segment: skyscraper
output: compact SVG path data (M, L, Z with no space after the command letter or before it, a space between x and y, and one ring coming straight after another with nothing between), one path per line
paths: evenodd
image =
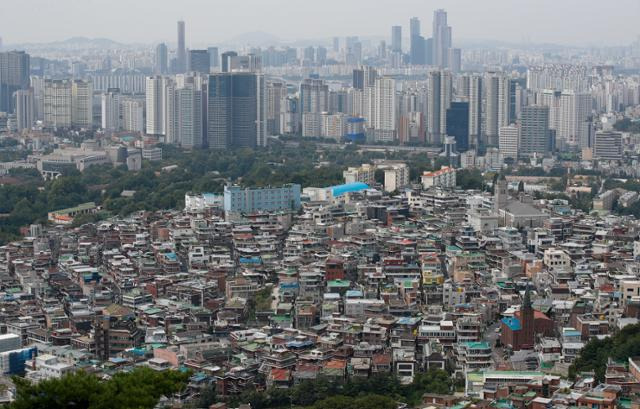
M177 73L181 73L185 72L187 65L187 61L185 41L185 25L184 21L178 21L177 26L177 46L176 57L177 63L176 67Z
M451 89L452 85L450 72L434 70L429 72L428 79L427 102L427 140L429 144L440 145L442 142L442 138L446 133L446 114L451 102Z
M213 72L217 72L220 70L220 66L219 51L218 47L208 47L208 51L210 60L210 68Z
M432 63L439 67L448 67L447 59L448 55L448 51L452 43L452 38L451 27L447 25L447 15L446 11L442 9L434 10L433 23L433 32L432 36L433 40L433 52Z
M155 58L154 69L155 73L163 75L168 73L168 50L166 44L161 43L156 46L155 53Z
M469 116L470 118L469 109L470 105L469 102L452 102L450 107L447 111L446 116L446 135L455 138L457 152L463 152L469 149Z
M188 58L187 71L205 74L209 74L211 65L208 50L189 50L188 54Z
M391 50L394 52L402 52L402 27L400 26L392 26L391 41Z
M10 51L8 52L0 52L0 112L7 112L12 113L15 111L15 107L13 95L17 90L29 88L30 62L30 56L23 51Z
M266 146L266 99L264 78L262 74L251 72L232 72L210 75L208 87L208 111L207 136L209 147L217 149L224 149L232 146L237 147L247 147Z
M498 146L498 135L500 127L509 125L510 121L509 115L510 107L509 103L510 99L509 78L502 73L489 73L485 81L486 87L486 119L485 128L486 144L492 146Z
M35 120L35 113L34 94L32 89L25 90L19 90L15 92L16 112L17 129L19 132L25 129L30 129Z
M410 18L410 56L411 64L416 65L424 65L426 61L425 60L425 53L426 49L424 37L421 36L420 23L419 19L416 17Z
M166 96L166 88L168 80L167 78L160 76L146 77L146 133L152 135L162 136L166 135L166 120L165 116L167 99Z
M549 123L549 107L540 105L529 105L524 107L522 114L519 147L519 154L526 157L535 154L543 156L549 151L550 138Z
M221 71L224 73L232 71L231 70L231 59L238 56L237 52L232 51L223 52L221 58L222 62Z

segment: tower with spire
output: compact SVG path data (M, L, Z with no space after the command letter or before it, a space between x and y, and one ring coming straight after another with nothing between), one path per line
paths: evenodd
M527 348L533 348L535 344L535 324L534 311L532 305L529 283L527 285L521 306L520 317L522 329L521 336L521 345Z

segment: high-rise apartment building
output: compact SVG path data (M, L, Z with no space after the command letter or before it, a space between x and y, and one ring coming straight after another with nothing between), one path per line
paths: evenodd
M16 121L17 129L19 132L25 129L30 129L35 120L35 108L34 93L32 89L27 89L25 90L19 90L15 92L16 114Z
M44 111L44 121L45 125L53 127L70 127L72 123L72 89L71 80L46 80L44 88L44 101L43 105Z
M103 130L110 131L118 131L121 127L121 120L120 116L121 108L121 95L119 89L111 89L101 95L101 126Z
M492 146L498 146L498 135L500 127L509 125L510 122L509 113L510 108L509 103L509 78L502 73L489 73L485 81L486 88L485 127L486 144Z
M146 78L146 133L152 135L162 136L166 135L166 108L167 100L166 89L169 81L168 78L160 76L152 76Z
M374 128L376 132L376 139L384 141L392 141L395 139L396 125L396 84L394 79L390 77L382 77L375 80L375 115Z
M451 102L452 85L450 72L435 70L429 72L428 78L427 91L427 139L428 143L436 145L441 144L446 133L446 114Z
M93 89L91 81L77 80L73 80L72 85L72 125L79 128L91 129L93 123Z
M145 123L144 122L144 101L139 99L129 98L122 100L122 128L126 131L137 132L141 133L144 132Z

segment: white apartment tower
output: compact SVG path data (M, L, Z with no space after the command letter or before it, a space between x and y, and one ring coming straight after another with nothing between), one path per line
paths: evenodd
M72 125L81 128L91 128L93 124L93 90L92 83L88 81L78 80L73 80L72 87Z
M388 77L377 78L375 82L375 117L374 128L377 130L389 135L393 140L396 127L396 88L395 79Z

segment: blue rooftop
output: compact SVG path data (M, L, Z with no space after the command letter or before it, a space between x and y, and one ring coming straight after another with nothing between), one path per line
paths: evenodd
M330 187L333 196L336 197L340 196L346 193L355 192L367 189L370 187L366 183L358 182L353 183L343 184Z
M510 330L514 331L518 331L522 329L521 325L520 320L514 317L506 317L501 320Z

